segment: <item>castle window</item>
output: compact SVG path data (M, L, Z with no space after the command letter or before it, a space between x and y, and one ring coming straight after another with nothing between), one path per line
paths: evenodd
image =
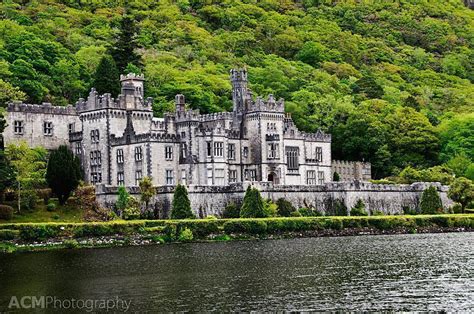
M245 180L248 181L256 181L256 170L254 169L246 169L244 173Z
M268 145L268 151L267 153L268 159L278 159L279 157L279 144L277 143L271 143L269 144Z
M237 182L237 170L229 170L229 183L233 183Z
M181 183L182 185L186 185L186 171L187 170L183 169L181 171Z
M173 170L166 170L166 184L169 185L173 185L174 183L174 181Z
M120 187L120 185L124 185L124 172L118 172L117 175L117 183Z
M228 159L234 160L235 158L235 144L231 143L229 143L228 146Z
M310 185L316 185L316 171L314 170L308 170L307 173L307 184Z
M14 122L14 133L18 135L22 135L24 131L24 125L23 121L17 120L15 121Z
M216 185L221 186L225 185L225 174L224 169L215 169L215 183Z
M186 136L186 132L181 132L181 139L184 139Z
M142 161L143 157L142 151L142 147L141 146L137 146L136 148L135 146L135 161Z
M244 147L243 150L243 157L247 158L249 154L249 152L248 147Z
M325 180L324 177L324 172L322 171L318 171L318 184L320 185L324 185Z
M224 152L223 146L223 142L214 142L214 156L217 157L223 157L223 150Z
M180 150L181 158L186 158L186 143L181 143L180 146Z
M90 154L90 162L91 178L91 182L94 184L101 183L102 179L101 172L101 152L97 150L95 151L91 151Z
M76 142L75 145L75 151L76 155L81 155L82 153L82 149L81 144L80 142Z
M168 160L172 160L173 158L173 147L171 146L165 146L165 159Z
M75 124L73 123L69 123L68 125L68 129L69 133L73 133L75 130Z
M207 157L211 157L212 155L212 146L211 142L208 142L206 143L207 147Z
M211 168L207 168L207 185L213 185L213 169Z
M47 122L45 121L43 125L43 129L45 137L46 136L51 136L53 132L53 126L52 122Z
M91 130L91 142L94 143L98 143L100 139L99 132L99 130L97 129L95 130Z
M117 163L119 164L123 164L124 162L124 156L123 149L118 149L117 152Z
M299 154L299 147L295 147L289 146L286 148L287 164L288 170L293 171L297 171L299 168L299 162L298 158Z
M138 186L140 181L142 180L143 176L142 177L142 172L141 170L137 170L135 173L135 185Z
M322 147L316 147L316 161L318 162L322 162L323 160Z

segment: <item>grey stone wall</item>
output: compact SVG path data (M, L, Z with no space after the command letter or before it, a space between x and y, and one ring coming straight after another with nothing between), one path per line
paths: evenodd
M285 198L298 208L303 207L314 207L327 214L334 214L339 204L343 204L349 211L359 199L363 200L369 213L378 210L388 214L402 214L404 207L416 210L423 190L432 185L436 187L445 207L450 207L453 203L447 196L448 187L437 183L416 183L409 185L379 185L357 181L340 183L328 183L322 186L275 186L262 183L252 185L260 190L263 197L275 201L280 198ZM196 215L203 217L210 215L221 216L223 210L228 203L232 202L241 204L248 183L221 187L215 186L188 186L188 192L192 207ZM152 202L153 211L161 218L167 218L171 210L174 187L156 187L157 193ZM117 188L102 185L97 187L97 198L102 205L112 208L117 200ZM133 195L139 198L139 189L132 186L128 191Z

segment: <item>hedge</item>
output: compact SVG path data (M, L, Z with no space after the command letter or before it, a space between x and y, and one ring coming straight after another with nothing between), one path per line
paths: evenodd
M392 230L401 229L410 230L427 227L454 228L461 228L474 229L474 214L460 214L458 215L430 215L408 216L381 216L359 217L292 217L249 219L223 219L153 220L121 221L86 223L18 223L0 224L0 241L7 240L41 241L51 238L71 239L85 237L94 237L118 235L143 234L161 235L171 241L177 240L184 229L189 229L193 234L193 239L205 239L210 235L230 235L241 234L256 235L277 234L289 232L295 232L368 228L380 230Z

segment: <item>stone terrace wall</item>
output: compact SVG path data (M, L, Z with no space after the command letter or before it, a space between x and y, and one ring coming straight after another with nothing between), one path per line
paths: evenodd
M357 181L340 183L328 183L323 186L274 186L270 183L260 183L252 185L261 191L262 197L271 199L275 201L279 198L285 198L298 208L311 206L328 214L334 213L338 203L343 203L349 211L360 198L365 202L367 211L379 210L387 214L402 214L404 206L411 209L417 208L423 190L432 185L436 187L445 207L451 206L453 202L447 197L448 187L437 183L416 183L409 185L380 185ZM188 186L188 192L192 207L197 216L204 217L208 215L220 216L225 206L230 202L241 203L249 182L222 187L216 186ZM160 218L166 218L170 212L173 197L174 187L156 187L157 193L151 203L154 211ZM100 185L97 189L97 199L102 205L112 208L117 200L117 188ZM128 189L132 195L139 197L138 187L133 187Z

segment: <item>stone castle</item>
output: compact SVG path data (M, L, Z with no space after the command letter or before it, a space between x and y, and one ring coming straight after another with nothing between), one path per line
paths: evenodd
M153 118L152 99L144 97L144 75L129 74L121 76L121 94L114 100L110 94L99 95L93 88L86 100L80 98L75 106L59 107L48 104L36 105L10 103L8 107L8 125L4 134L6 144L24 139L31 146L40 145L52 150L62 144L69 145L74 153L80 157L87 182L112 186L136 186L143 177L150 176L155 186L173 186L177 184L208 186L222 186L242 182L270 182L275 185L322 185L332 180L331 136L320 131L312 134L299 131L288 114L284 113L284 101L275 99L271 94L267 99L253 98L247 85L247 70L231 70L233 111L201 115L198 110L187 109L184 95L176 95L175 101L176 109L174 113L168 113L162 118ZM345 181L353 179L370 180L370 163L334 162L334 167Z
M256 186L266 198L276 199L282 197L288 199L297 207L313 207L328 214L335 213L342 206L348 210L361 198L369 212L379 210L389 213L402 213L404 208L416 208L422 192L429 185L436 185L445 206L452 203L446 196L447 187L438 184L378 185L369 183L371 172L370 163L361 162L335 161L331 159L331 136L321 131L312 134L298 131L290 115L284 113L284 101L271 95L265 99L254 97L248 87L246 69L231 70L233 111L207 114L187 108L184 95L175 95L175 112L165 114L163 118L153 117L152 98L144 98L144 76L131 74L121 76L121 94L114 100L110 94L99 95L93 88L86 99L79 99L75 106L59 107L46 103L35 105L11 102L7 110L7 127L4 132L5 144L25 141L31 146L40 145L51 150L61 145L68 145L81 160L87 181L96 185L97 198L101 204L112 207L116 199L118 186L125 185L132 195L139 195L138 182L145 176L151 177L157 192L150 205L155 217L162 218L169 217L174 188L179 183L187 186L193 210L201 217L211 214L218 216L229 202L240 203L248 185ZM338 173L342 182L332 182L334 172Z

